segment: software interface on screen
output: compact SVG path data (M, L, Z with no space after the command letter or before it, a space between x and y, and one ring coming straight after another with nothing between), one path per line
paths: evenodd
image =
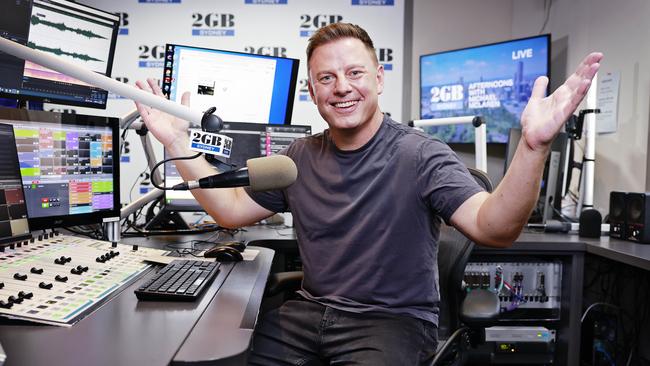
M0 17L0 36L37 50L59 57L74 64L104 75L110 76L119 24L119 16L67 0L13 0L5 2ZM45 68L32 62L19 59L0 52L0 96L21 99L31 99L97 108L105 108L108 92L53 70Z
M420 117L424 119L480 115L485 117L487 129L487 142L507 143L510 128L520 127L520 116L529 99L533 84L538 76L549 76L549 60L550 34L535 37L421 56L420 61L420 88L421 102ZM474 141L474 128L468 124L424 128L427 132L447 142L462 143Z
M17 157L13 131L11 125L0 124L0 244L20 237L29 235L29 227L27 217L27 209L23 192Z
M223 160L225 166L233 170L246 167L246 160L253 158L273 155L290 145L294 140L311 135L311 126L297 125L277 125L249 123L224 122L224 129L218 132L233 138L233 146L231 158ZM200 207L189 191L165 191L166 204L178 210L199 210ZM173 163L165 163L165 186L172 186L183 181Z
M21 175L27 203L27 207L30 218L46 217L81 214L112 210L114 205L113 158L113 150L112 131L109 127L57 125L50 123L28 122L13 121Z
M191 92L191 106L201 110L216 106L216 112L223 120L247 122L282 124L290 124L297 78L298 60L292 59L167 44L166 49L162 89L169 99L180 103L183 92Z

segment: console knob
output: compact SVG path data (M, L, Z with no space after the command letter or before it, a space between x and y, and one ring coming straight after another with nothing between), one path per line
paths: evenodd
M56 275L55 278L56 281L61 282L65 282L69 279L68 278L67 276Z
M39 288L44 289L48 289L48 290L52 288L53 287L52 283L50 283L40 282L39 284Z

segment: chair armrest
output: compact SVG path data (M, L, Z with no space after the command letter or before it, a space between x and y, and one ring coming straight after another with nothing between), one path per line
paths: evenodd
M279 272L271 274L268 281L266 288L265 296L272 296L289 291L296 291L300 289L303 277L303 271L293 271L291 272Z

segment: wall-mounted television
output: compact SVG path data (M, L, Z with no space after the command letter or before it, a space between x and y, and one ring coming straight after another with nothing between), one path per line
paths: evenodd
M425 119L479 115L484 117L486 121L488 143L507 143L510 129L520 127L520 117L528 101L535 80L540 76L550 76L550 34L424 55L420 56L420 118ZM451 126L435 127L426 127L424 131L449 143L469 143L474 141L474 129L469 123Z

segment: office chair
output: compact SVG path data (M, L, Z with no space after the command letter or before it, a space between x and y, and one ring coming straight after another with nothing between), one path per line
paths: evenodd
M473 290L467 294L463 288L463 281L465 268L470 256L474 243L453 227L442 224L440 230L440 236L438 242L438 260L440 305L440 316L439 328L441 332L451 333L438 350L431 365L461 365L465 362L466 350L471 343L477 343L475 338L480 337L481 326L487 325L499 315L499 305L497 295L487 290ZM482 171L470 168L470 172L475 179L486 191L490 192L494 189L488 176Z
M498 315L499 307L497 295L487 290L474 290L466 294L462 287L464 271L474 245L472 241L454 228L443 223L440 228L440 234L438 242L438 257L439 291L442 300L440 304L441 326L452 333L434 357L432 365L460 364L464 361L465 349L469 343L469 337L474 335L472 330L488 324ZM271 273L265 292L265 298L271 298L281 295L282 302L294 295L300 288L303 276L301 271ZM493 188L491 181L485 173L477 169L469 168L471 174L480 186L490 193Z

